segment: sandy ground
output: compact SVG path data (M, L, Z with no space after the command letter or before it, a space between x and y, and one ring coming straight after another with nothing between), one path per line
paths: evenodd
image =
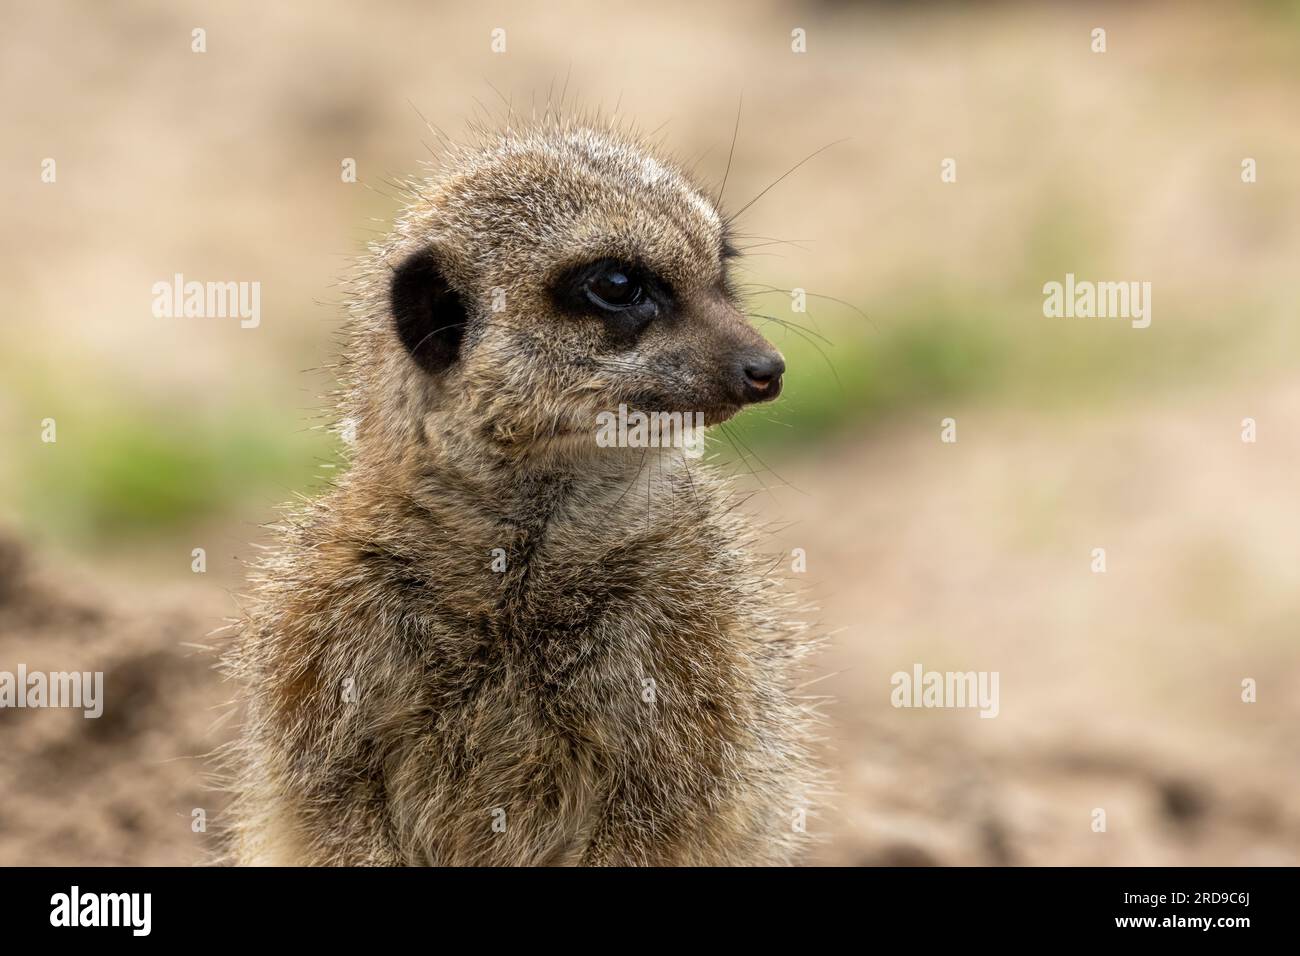
M1292 421L1300 410L1300 388L1263 386L1244 392L1175 397L1115 414L1027 418L973 408L960 412L957 444L938 441L938 414L828 448L812 459L783 463L754 502L763 517L787 522L775 535L779 547L806 549L808 590L820 600L832 641L807 692L829 694L826 758L838 777L839 796L812 821L812 862L841 864L1294 864L1300 861L1300 752L1296 747L1300 678L1296 639L1299 518L1292 504L1300 435L1264 425L1256 445L1240 443L1236 408L1248 406L1261 423ZM185 582L144 593L42 561L9 539L0 548L0 661L24 661L30 669L65 668L70 658L102 671L114 703L98 721L55 711L0 711L0 864L187 864L205 860L215 838L191 831L192 809L204 808L214 831L223 806L201 758L230 733L219 706L228 695L199 646L232 605L220 587ZM894 709L889 676L916 663L928 669L999 671L1000 714L987 720L968 710ZM1107 547L1107 573L1091 572L1091 549ZM1240 682L1258 680L1258 702L1240 702ZM1106 832L1092 830L1095 809L1106 811Z
M973 409L957 412L958 443L940 443L938 414L879 435L863 450L841 448L784 475L805 494L777 493L793 524L778 535L790 548L806 545L828 626L837 632L816 689L834 697L829 763L839 770L842 796L825 822L832 838L814 859L833 863L934 862L949 864L1294 864L1300 861L1300 655L1295 629L1300 603L1295 475L1300 471L1300 435L1286 425L1300 412L1300 387L1260 385L1247 391L1171 395L1126 409L1027 419ZM896 709L890 705L890 676L920 663L929 670L999 671L1001 713L988 720L971 711ZM1273 424L1256 445L1240 442L1240 407ZM1091 572L1093 547L1107 548L1107 573ZM1241 681L1257 681L1258 702L1241 702ZM1092 831L1093 810L1106 810L1106 833Z
M101 718L87 720L79 710L2 709L0 719L0 865L183 865L202 860L212 845L207 834L192 831L193 809L218 812L222 801L207 786L205 761L196 758L209 752L220 737L213 729L223 692L211 667L211 657L193 647L225 612L219 592L180 588L170 595L124 590L120 582L97 581L51 562L40 563L13 538L0 538L0 665L12 672L21 661L31 671L103 671L105 704Z

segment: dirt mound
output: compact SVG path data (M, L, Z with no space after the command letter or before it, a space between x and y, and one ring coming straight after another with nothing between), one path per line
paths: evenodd
M204 609L153 594L124 595L113 589L61 574L38 562L16 538L0 535L0 670L11 672L103 672L103 715L89 719L81 709L2 708L0 716L0 862L44 865L187 864L203 860L213 848L211 832L222 805L221 795L206 784L206 755L222 738L215 725L222 712L223 689L212 667L213 655L197 647L220 621ZM196 808L206 815L207 829L194 830Z

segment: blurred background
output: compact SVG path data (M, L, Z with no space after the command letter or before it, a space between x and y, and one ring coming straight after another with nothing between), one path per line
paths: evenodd
M558 98L631 116L709 184L721 182L741 95L744 105L724 204L737 210L812 151L836 143L784 179L739 219L754 310L802 327L759 322L789 360L785 397L739 422L740 447L721 442L718 462L755 489L756 518L775 523L773 548L807 552L806 586L833 637L809 691L828 695L825 753L839 792L811 823L814 862L838 864L1292 864L1300 862L1300 388L1296 336L1300 267L1300 3L1183 4L519 3L346 2L283 4L170 2L9 4L0 51L5 226L0 233L0 670L105 670L108 706L99 721L64 711L0 710L0 864L187 864L210 854L223 803L203 756L231 734L211 653L278 506L321 486L337 465L325 396L342 312L336 280L397 209L389 181L418 172L433 138L421 115L456 136L470 120ZM890 707L890 675L919 663L929 670L1000 672L1000 715ZM154 318L151 286L178 273L189 279L261 282L261 321ZM1152 283L1152 323L1043 317L1043 283L1078 278ZM779 290L808 289L805 315ZM956 443L939 440L944 418L956 420ZM1093 548L1106 548L1107 572L1093 573ZM206 30L206 53L191 53L193 29ZM1242 182L1243 159L1256 160L1258 182ZM1242 442L1244 418L1257 421L1258 441ZM1257 681L1258 701L1241 701L1244 679ZM44 419L56 420L57 442L41 441ZM506 52L492 53L493 29L505 29Z

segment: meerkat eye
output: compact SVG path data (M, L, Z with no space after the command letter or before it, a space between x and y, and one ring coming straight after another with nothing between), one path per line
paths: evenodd
M586 292L589 300L602 308L616 310L627 308L636 304L640 301L644 292L642 285L630 271L616 266L601 269L586 282Z
M548 283L552 299L563 313L581 321L600 321L614 343L621 343L620 348L633 341L646 327L673 304L671 287L650 269L642 264L611 257L566 267Z

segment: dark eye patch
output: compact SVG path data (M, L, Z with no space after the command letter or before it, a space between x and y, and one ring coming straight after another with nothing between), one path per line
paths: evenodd
M564 269L551 284L552 295L561 310L572 315L600 319L617 344L624 346L634 341L649 323L669 310L673 301L669 286L650 270L636 263L604 258Z

